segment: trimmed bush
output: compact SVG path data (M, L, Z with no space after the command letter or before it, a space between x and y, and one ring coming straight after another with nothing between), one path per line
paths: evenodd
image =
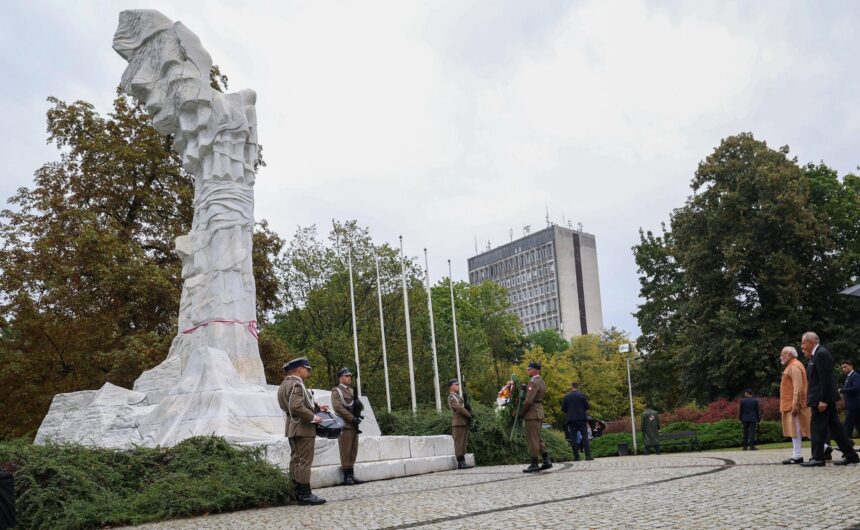
M527 462L529 457L524 437L520 433L510 440L511 420L505 415L499 413L492 407L474 403L472 413L475 420L470 429L468 451L474 453L477 465L492 465L515 464ZM433 409L421 408L415 418L409 412L396 412L390 413L383 411L375 413L383 435L406 435L413 436L451 434L451 411L437 412ZM563 433L552 429L544 429L541 433L542 438L552 459L556 461L566 461L572 459L572 451Z
M0 463L10 463L17 467L15 486L18 523L21 528L81 529L123 524L135 524L178 517L284 504L294 497L291 481L281 470L265 461L259 449L234 447L219 437L193 437L171 448L137 448L128 452L69 445L35 445L21 441L0 444Z

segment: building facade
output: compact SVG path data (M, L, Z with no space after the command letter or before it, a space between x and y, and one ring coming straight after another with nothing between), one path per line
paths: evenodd
M595 235L554 225L468 259L469 280L472 285L491 280L503 286L508 290L511 312L520 317L527 334L553 328L567 339L577 335L602 333L603 325Z

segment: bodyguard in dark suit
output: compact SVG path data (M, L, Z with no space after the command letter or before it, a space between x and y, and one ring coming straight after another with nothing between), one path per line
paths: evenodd
M846 376L845 382L841 391L845 400L846 415L844 425L845 434L850 438L853 436L855 430L860 431L860 374L854 371L854 366L852 361L846 361L842 363L842 369Z
M743 425L743 450L757 450L755 447L755 437L757 425L761 420L761 409L759 400L754 397L751 388L745 391L745 396L741 401L739 407L739 418Z
M593 460L591 455L590 442L588 438L588 426L587 424L589 404L587 396L579 392L579 384L575 382L571 384L572 390L563 399L562 406L562 410L566 415L566 419L575 461L580 461L579 448L576 442L576 434L579 433L581 437L586 459L588 461Z
M805 332L802 338L801 348L809 360L807 368L808 378L808 404L812 410L811 434L812 438L812 460L799 465L805 467L817 467L826 465L824 447L829 435L834 439L843 455L843 459L833 465L843 465L860 463L860 458L853 448L853 443L846 435L840 422L836 408L836 402L839 398L833 367L833 357L827 349L819 344L819 337L813 332Z

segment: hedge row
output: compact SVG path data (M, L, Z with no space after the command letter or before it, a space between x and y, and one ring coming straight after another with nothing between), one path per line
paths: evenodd
M168 449L137 448L128 452L69 445L34 445L24 441L0 443L0 466L15 468L16 508L19 528L83 529L122 524L136 524L185 516L228 511L246 508L281 505L294 497L292 484L284 473L264 460L259 449L233 447L219 437L194 437Z
M742 425L740 421L732 419L728 419L709 424L705 424L690 422L678 422L669 424L661 430L665 432L696 431L700 445L700 449L705 450L738 447L742 445ZM592 452L594 457L618 456L618 444L627 442L632 452L632 436L628 433L611 433L592 440ZM759 424L756 439L757 443L772 443L784 441L781 423L774 421L764 421ZM686 445L674 444L661 447L661 452L683 452L688 450ZM637 431L637 443L641 451L644 444L642 434Z
M530 460L523 435L520 431L511 439L511 419L497 412L495 408L475 403L473 407L474 422L470 429L468 451L474 453L477 465L496 465L524 463ZM411 436L451 434L451 414L448 410L439 413L434 410L421 409L415 417L408 413L382 411L376 413L377 420L384 435L407 435ZM572 451L562 432L550 429L544 429L541 434L551 458L556 461L567 461L572 459Z

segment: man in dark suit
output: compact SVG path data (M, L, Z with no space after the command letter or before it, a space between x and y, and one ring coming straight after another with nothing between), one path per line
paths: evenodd
M587 396L579 392L579 384L575 382L570 385L572 389L563 399L562 406L562 410L566 415L566 419L575 461L580 461L579 448L576 442L576 434L580 433L586 461L594 460L591 455L590 442L588 438L588 424L587 426L589 404Z
M845 434L850 438L853 436L855 430L860 431L860 374L854 371L854 367L853 362L849 360L842 363L841 367L846 377L845 382L841 391L845 400L846 415L844 425Z
M853 448L853 443L846 435L840 422L836 408L836 402L839 398L833 366L833 357L827 349L820 345L818 336L813 332L806 332L802 337L801 348L809 362L807 367L808 379L808 404L812 410L811 434L812 438L812 459L799 465L806 467L816 467L825 466L825 443L829 436L834 439L843 455L843 459L833 465L843 465L860 463L860 458Z
M751 389L745 389L745 396L741 401L739 407L739 418L743 425L743 450L757 450L755 446L755 437L757 425L761 420L761 409L759 400L754 397Z

